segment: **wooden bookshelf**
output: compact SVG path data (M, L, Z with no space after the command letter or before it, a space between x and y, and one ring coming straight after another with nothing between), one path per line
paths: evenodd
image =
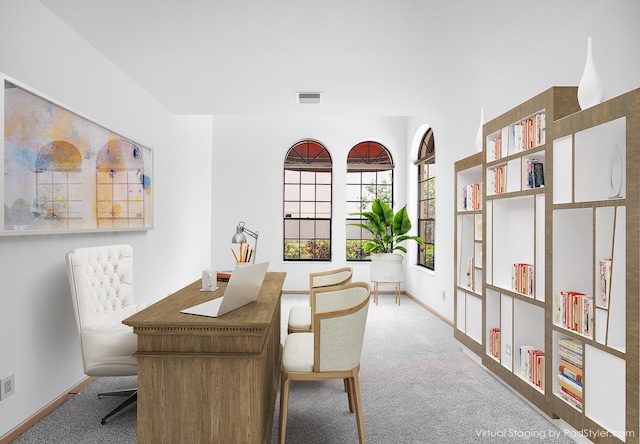
M456 281L454 303L454 334L457 339L478 354L481 354L483 341L483 247L483 213L482 209L484 205L483 174L483 161L484 153L480 152L465 159L456 162L455 167L456 182L455 186L456 204L455 228L456 238L454 252L454 266ZM471 190L479 191L479 196L475 195L472 199L467 198Z
M479 347L460 324L468 325L468 313L458 305L467 302L468 292L456 281L457 297L455 338L480 356L486 367L550 417L561 418L591 441L598 443L638 443L640 438L640 352L640 286L638 276L640 262L640 88L585 110L579 110L576 87L553 87L483 125L484 150L481 167L486 185L483 198L482 221L483 282L479 297L482 315L482 339ZM534 269L532 294L515 290L510 269L516 263L530 264ZM532 159L543 165L544 185L531 187L527 171ZM516 148L516 128L536 127L534 142L523 148ZM465 254L463 237L465 214L456 211L456 254ZM478 167L468 157L456 164L457 187L467 171ZM490 181L495 169L503 166L506 170L501 192L495 192ZM532 363L538 363L532 379L522 374L523 367L530 371ZM521 347L530 356L531 360L520 360ZM543 374L540 374L540 352L544 353ZM544 136L540 136L539 122L544 122ZM456 255L456 266L461 267L460 257Z
M590 307L591 322L588 333L571 330L555 318L559 304L548 304L548 320L552 330L547 344L554 349L553 381L552 390L553 413L567 420L574 428L601 432L591 440L600 443L638 443L640 438L638 377L639 373L639 338L640 286L638 282L638 267L640 251L640 176L637 171L640 164L640 88L569 116L554 123L553 158L551 165L554 181L548 217L552 219L552 242L550 249L553 265L549 275L549 293L556 298L560 290L575 289L591 296L593 301ZM559 361L558 340L569 337L582 345L583 373L583 403L579 408L562 398L557 378ZM605 296L600 289L600 259L611 259L611 268Z

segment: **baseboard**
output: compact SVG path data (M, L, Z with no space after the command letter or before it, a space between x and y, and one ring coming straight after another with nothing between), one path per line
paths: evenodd
M448 319L428 305L419 299L415 297L411 294L405 291L400 292L405 295L419 305L424 308L432 314L437 317L448 325L453 327L452 321Z
M86 377L77 384L42 408L6 434L0 437L0 444L8 444L30 428L36 423L54 410L96 379L95 377Z

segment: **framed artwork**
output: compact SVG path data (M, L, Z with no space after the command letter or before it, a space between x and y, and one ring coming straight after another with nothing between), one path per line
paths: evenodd
M4 89L2 109L3 130L1 152L4 161L0 166L3 173L0 189L3 202L1 235L46 234L64 232L85 232L115 230L147 230L152 228L153 214L153 154L151 149L116 133L46 98L2 74Z

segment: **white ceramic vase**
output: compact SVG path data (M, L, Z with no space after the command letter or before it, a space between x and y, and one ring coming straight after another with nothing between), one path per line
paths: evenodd
M593 61L592 48L592 38L588 37L587 57L585 67L578 88L578 93L577 93L579 105L583 110L600 103L603 96L603 87L601 79L598 75Z
M396 253L378 253L371 256L370 278L372 282L403 282L403 256Z

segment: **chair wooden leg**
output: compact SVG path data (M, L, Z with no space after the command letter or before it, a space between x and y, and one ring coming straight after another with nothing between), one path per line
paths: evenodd
M357 425L358 429L359 441L360 444L365 444L366 440L364 427L363 414L359 381L359 377L357 371L351 379L351 383L353 391L353 395L355 402L355 409Z
M281 383L280 404L279 425L278 436L278 440L279 444L285 444L286 427L287 419L288 401L290 381L289 376L285 372L281 372Z
M345 388L347 392L348 397L349 409L351 413L355 413L355 407L354 400L355 402L353 391L353 382L351 378L347 378L343 381L345 381Z

